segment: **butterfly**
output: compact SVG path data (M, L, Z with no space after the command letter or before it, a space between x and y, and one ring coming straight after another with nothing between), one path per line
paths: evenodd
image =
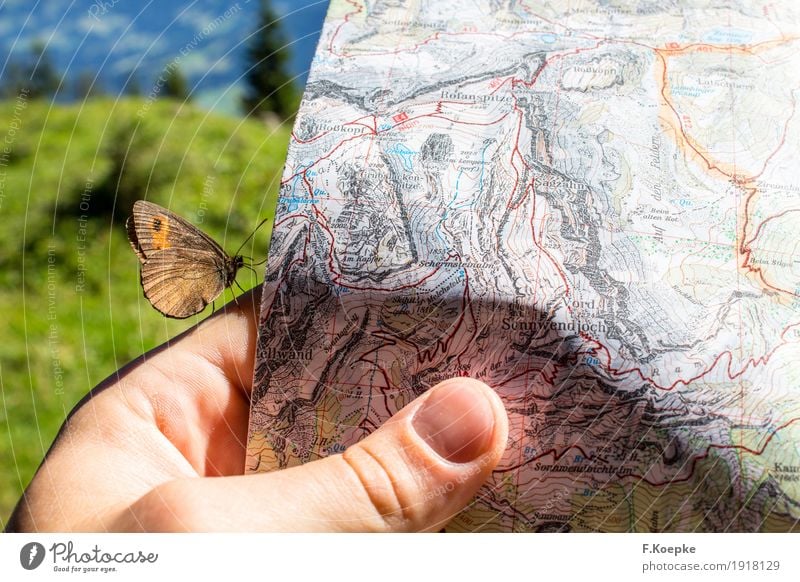
M231 257L209 236L180 216L154 203L140 200L134 203L132 215L126 221L127 234L131 245L141 262L141 283L145 296L156 310L169 318L184 319L200 312L226 289L234 283L239 269L243 267L251 268L238 253Z

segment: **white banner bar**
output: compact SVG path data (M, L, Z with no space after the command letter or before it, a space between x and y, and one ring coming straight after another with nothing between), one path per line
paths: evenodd
M196 534L160 535L115 534L36 535L7 534L0 536L0 580L97 580L132 581L168 579L185 580L188 574L232 582L236 580L284 580L361 581L368 580L419 582L441 576L442 580L506 580L510 575L520 580L580 580L582 575L588 579L641 580L800 580L800 553L797 549L800 538L787 534L435 534L413 535Z

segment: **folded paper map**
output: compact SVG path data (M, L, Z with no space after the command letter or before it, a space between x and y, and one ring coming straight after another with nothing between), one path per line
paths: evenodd
M294 132L279 198L263 297L247 459L248 471L272 470L339 454L436 383L454 376L469 376L487 382L504 399L512 431L504 459L472 503L447 526L452 531L780 531L800 528L800 111L800 8L792 0L710 2L476 0L332 0Z

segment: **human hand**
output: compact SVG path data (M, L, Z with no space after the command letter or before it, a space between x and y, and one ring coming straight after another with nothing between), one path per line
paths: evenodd
M256 289L172 341L131 362L92 391L67 420L7 525L10 531L408 531L436 530L464 508L501 458L508 434L508 419L499 397L481 382L458 378L441 383L400 411L381 428L343 453L302 466L270 473L243 476L259 299Z

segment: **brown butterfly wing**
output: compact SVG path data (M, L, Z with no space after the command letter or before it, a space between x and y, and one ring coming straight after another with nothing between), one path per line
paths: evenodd
M199 229L181 217L162 207L153 203L141 200L134 202L133 213L126 223L127 234L132 247L143 264L153 253L173 248L181 248L191 250L202 250L212 252L220 256L220 260L224 261L227 257L224 251L214 240Z
M145 295L155 309L166 316L182 320L198 313L221 294L226 285L226 258L215 252L205 249L191 249L176 247L150 253L142 265L141 282Z

